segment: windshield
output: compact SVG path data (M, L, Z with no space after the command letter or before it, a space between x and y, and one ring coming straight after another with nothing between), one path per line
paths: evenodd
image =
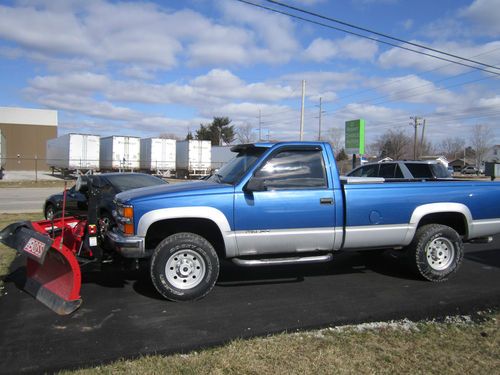
M235 158L232 159L211 176L208 180L214 182L234 185L255 163L257 161L264 151L264 149L253 149L238 154Z
M120 174L105 176L115 187L120 192L133 189L151 186L158 185L167 183L165 181L159 178L150 175L136 174L131 174L123 173L125 174Z

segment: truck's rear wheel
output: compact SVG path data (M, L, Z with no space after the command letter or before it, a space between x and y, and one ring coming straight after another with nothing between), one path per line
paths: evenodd
M170 300L177 301L184 301L200 299L210 292L217 280L219 272L219 259L212 245L204 238L196 234L190 233L178 233L168 237L158 245L151 259L150 268L151 278L155 287L162 296Z
M464 250L462 240L456 231L448 226L437 224L431 224L420 227L417 231L413 241L409 246L407 250L410 263L417 273L425 279L435 282L445 281L451 275L457 271L463 259Z

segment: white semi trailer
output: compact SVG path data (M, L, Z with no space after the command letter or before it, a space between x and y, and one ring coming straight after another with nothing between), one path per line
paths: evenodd
M178 178L193 178L206 176L210 173L211 165L211 141L203 140L189 140L185 141L181 141L177 142L176 153L176 174Z
M143 138L140 142L140 166L142 170L164 176L169 176L176 170L176 140L160 138Z
M101 171L132 171L140 169L140 137L124 136L109 136L100 138L100 167Z
M51 167L52 171L58 170L65 174L71 172L85 173L89 171L94 171L99 169L99 155L100 139L98 135L71 133L47 141L46 150L47 164Z
M230 160L234 158L236 154L230 150L234 146L212 146L211 155L211 167L212 171L219 169Z

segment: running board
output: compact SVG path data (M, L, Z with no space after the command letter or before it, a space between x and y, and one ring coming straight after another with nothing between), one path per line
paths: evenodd
M486 237L481 237L472 239L468 241L469 243L474 244L487 244L492 242L493 241L493 237L492 236L488 236Z
M294 257L275 258L261 259L253 259L233 258L232 261L236 264L240 266L252 267L257 266L283 265L294 264L304 264L330 262L333 258L333 254L326 254L324 255L316 256Z

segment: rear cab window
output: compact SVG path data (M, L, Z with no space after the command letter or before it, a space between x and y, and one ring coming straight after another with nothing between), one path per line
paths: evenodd
M415 163L405 163L405 165L408 169L414 178L433 178L433 174L432 172L429 164Z

